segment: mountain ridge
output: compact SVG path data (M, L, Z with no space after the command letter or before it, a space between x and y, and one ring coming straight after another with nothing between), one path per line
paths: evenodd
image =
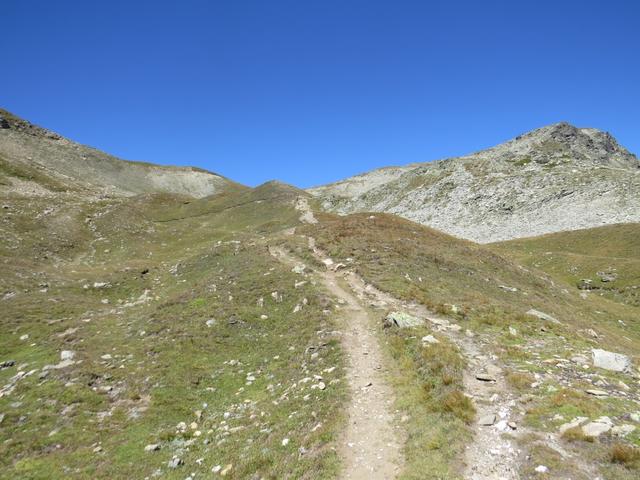
M578 128L565 122L560 122L525 133L499 145L463 156L374 170L327 185L306 189L319 199L324 209L342 214L364 211L378 211L392 213L454 235L483 243L609 224L639 221L640 196L637 192L640 185L640 163L637 157L623 147L608 133L593 128Z
M225 177L198 167L185 167L158 165L152 163L120 159L94 148L77 143L45 128L40 127L5 110L0 108L0 158L4 158L12 164L28 169L36 169L73 189L98 190L103 194L116 195L134 195L139 193L160 192L187 194L197 197L204 197L221 191L235 183ZM12 184L27 194L47 194L41 189L35 188L13 181Z

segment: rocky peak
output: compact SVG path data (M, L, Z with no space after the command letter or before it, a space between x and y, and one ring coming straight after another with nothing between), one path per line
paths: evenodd
M34 136L43 137L56 140L63 139L60 135L56 133L33 124L5 110L0 108L0 129L19 131L19 132Z
M479 153L483 156L496 158L501 160L526 162L531 161L541 164L564 162L595 164L612 167L636 169L640 167L637 157L620 145L610 133L591 128L580 128L565 122L561 122L539 128L519 136L501 145Z

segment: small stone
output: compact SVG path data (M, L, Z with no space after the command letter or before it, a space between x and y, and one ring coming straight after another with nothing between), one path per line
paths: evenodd
M494 425L498 417L494 414L483 415L478 421L478 424L482 426L489 426Z
M233 465L231 464L229 464L225 466L220 473L221 476L225 476L230 473L233 467Z
M98 446L100 445L96 446L93 450L94 453L99 453L103 450L102 446Z
M517 329L511 326L509 328L509 334L514 337L517 336Z
M175 469L184 464L183 460L178 457L173 457L168 463L168 468Z
M207 327L211 328L216 323L215 319L207 319L205 323Z
M626 425L621 425L613 427L611 430L611 434L614 436L621 437L625 437L637 429L634 425L624 424Z
M601 390L593 389L589 389L585 392L591 395L598 396L607 396L609 395L608 392Z
M598 437L602 434L612 430L613 424L609 417L601 417L596 420L588 423L582 427L583 435L590 437Z
M497 379L493 376L489 374L481 373L477 374L476 374L475 378L478 380L485 382L495 382L496 380Z
M289 444L290 440L288 438L284 438L281 443L283 447L285 447Z
M535 468L535 472L538 473L546 473L549 471L548 467L547 467L543 465L539 465Z
M75 352L68 350L62 350L60 354L60 358L62 361L71 360L75 357Z
M561 322L554 317L550 315L540 311L533 309L531 309L526 312L527 315L534 316L542 320L548 321L555 324L561 324Z
M146 452L159 451L161 447L159 444L149 444L144 447L144 451Z
M28 333L20 336L20 340L23 341L27 340L29 337Z
M422 338L422 342L426 344L434 344L441 343L432 335L428 335L423 337Z
M568 430L581 426L583 424L588 421L588 417L576 417L570 422L562 424L559 428L559 432L562 434Z
M211 471L213 472L211 473L218 473L222 470L222 466L221 465L217 465L213 467L212 467Z

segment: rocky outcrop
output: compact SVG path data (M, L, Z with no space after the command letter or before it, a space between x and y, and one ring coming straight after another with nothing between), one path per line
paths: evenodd
M454 235L483 243L610 224L640 221L640 164L637 157L618 144L610 134L592 128L577 128L566 123L559 123L532 131L496 147L466 156L426 163L380 169L328 185L313 188L308 191L321 199L324 209L342 214L363 211L381 211L395 214Z

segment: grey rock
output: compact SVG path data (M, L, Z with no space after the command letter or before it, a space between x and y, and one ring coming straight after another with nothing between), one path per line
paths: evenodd
M609 417L602 417L592 422L590 422L582 426L582 430L584 435L590 437L598 437L603 434L610 431L613 427L613 423Z
M384 319L384 327L387 328L391 327L406 328L416 327L424 324L422 320L404 312L392 312Z
M554 317L550 315L540 311L533 309L531 309L526 312L527 315L534 316L543 320L548 321L552 323L558 324L562 323Z
M438 339L437 339L432 335L428 335L423 337L422 336L422 340L423 344L435 344L440 343Z
M484 426L489 426L494 425L498 417L494 414L487 414L479 418L478 423L479 425Z
M608 392L602 390L594 389L590 389L586 390L586 394L587 393L594 396L607 396L609 395Z
M615 281L617 279L618 275L617 273L613 272L607 272L601 271L596 273L596 274L600 279L601 281L606 283Z
M600 368L612 371L621 372L629 371L631 367L631 361L629 357L625 355L600 349L593 349L592 352L594 366Z
M177 457L173 457L168 463L168 468L175 469L183 465L184 465L184 461L181 458Z
M5 361L4 360L1 364L0 362L0 370L1 370L12 367L13 366L16 364L15 360L9 360Z
M62 350L60 354L60 359L63 361L73 360L75 356L75 352L68 350Z
M490 374L486 373L479 373L474 377L478 380L485 382L494 382L496 381L496 377Z
M636 430L636 426L627 424L613 427L611 430L611 434L614 436L621 437L625 437Z
M570 422L563 424L559 427L559 432L562 434L568 430L581 426L583 424L588 421L588 417L579 417L575 418Z

